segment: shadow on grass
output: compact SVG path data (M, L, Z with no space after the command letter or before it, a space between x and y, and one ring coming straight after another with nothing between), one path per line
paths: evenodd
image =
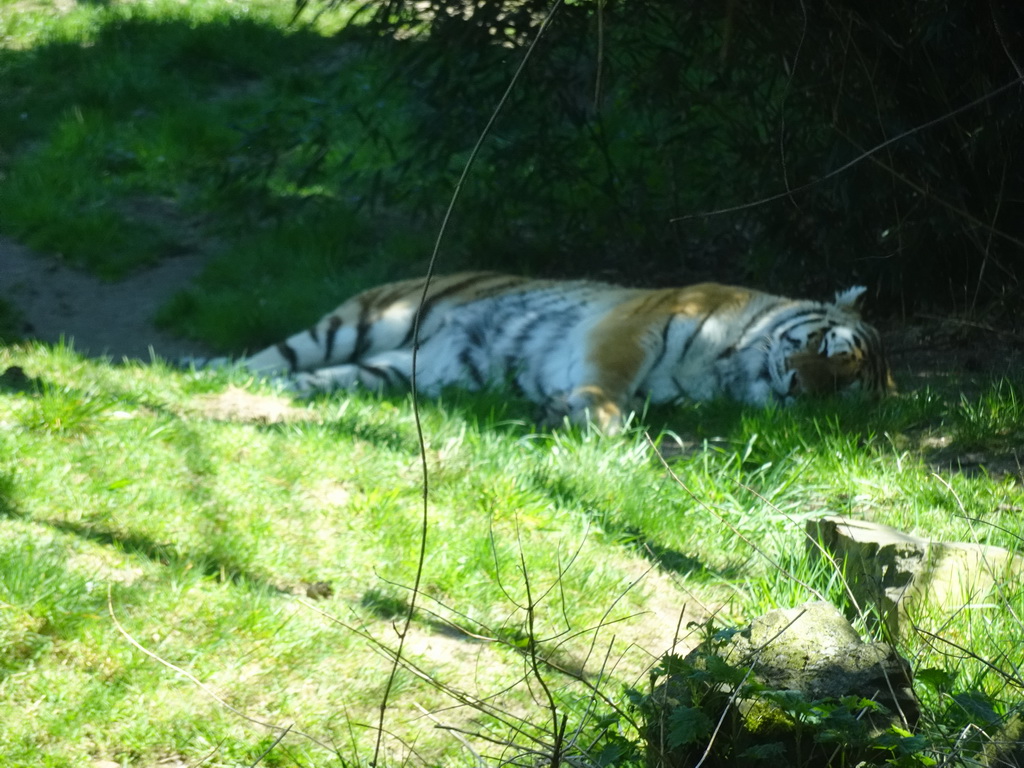
M2 474L0 477L0 517L4 517L12 519L23 519L24 515L18 508L14 499L15 482L13 476L8 474Z
M129 534L75 522L29 516L17 508L0 486L0 517L32 523L43 526L109 547L114 547L126 553L166 566L192 566L206 576L240 585L275 593L290 594L288 590L245 568L230 558L201 552L183 552L168 544L161 544L148 537Z
M16 148L20 143L45 137L69 116L69 109L96 110L115 120L143 116L138 111L187 107L191 100L214 97L226 87L277 74L281 67L300 65L316 54L330 50L334 43L313 31L299 26L285 30L268 21L229 17L230 8L225 5L223 18L194 19L183 6L180 18L153 19L125 17L121 12L97 15L94 25L76 32L87 44L59 37L24 48L0 48L0 70L6 74L3 91L8 103L0 118L0 130ZM108 158L112 171L125 171L132 158L114 154ZM104 8L108 3L89 3Z
M266 176L291 150L302 154L303 135L274 146L275 157L261 154L243 126L283 110L281 104L305 104L314 83L275 90L270 85L294 70L296 79L311 59L330 53L339 44L303 26L284 28L268 19L232 18L229 4L213 12L208 4L193 10L185 3L171 18L144 18L141 11L96 1L53 24L53 30L27 46L0 47L0 103L0 136L6 137L5 183L0 191L5 231L35 249L58 252L71 263L113 280L132 270L194 249L202 215L195 209L225 196L215 192L219 182L238 161L265 174L248 185L266 193ZM222 229L229 217L218 211Z

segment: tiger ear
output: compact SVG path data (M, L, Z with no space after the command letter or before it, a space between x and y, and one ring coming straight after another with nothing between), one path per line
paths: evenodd
M860 312L863 301L863 297L867 290L865 286L854 286L843 291L837 292L834 303L838 308Z

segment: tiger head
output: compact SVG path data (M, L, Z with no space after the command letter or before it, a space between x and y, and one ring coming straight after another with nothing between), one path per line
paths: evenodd
M805 395L817 396L838 393L862 392L877 398L895 390L895 386L879 335L876 329L861 318L859 305L866 288L858 286L838 293L833 304L829 305L823 324L810 330L803 345L786 358L786 367L791 373L789 396L794 397Z

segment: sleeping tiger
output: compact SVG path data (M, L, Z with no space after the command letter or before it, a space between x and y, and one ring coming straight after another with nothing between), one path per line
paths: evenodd
M852 391L881 395L892 389L892 381L878 332L860 318L857 306L863 286L842 291L831 303L784 298L744 288L708 283L683 288L631 289L598 282L537 280L488 272L468 272L432 279L424 299L424 278L385 284L352 297L308 329L236 363L257 375L282 378L290 389L300 392L409 387L412 379L414 320L420 314L416 382L419 393L434 397L449 385L474 390L505 383L546 409L548 424L592 422L609 433L619 430L628 414L645 399L658 404L726 396L749 404L787 403L800 396ZM206 365L228 364L224 357Z

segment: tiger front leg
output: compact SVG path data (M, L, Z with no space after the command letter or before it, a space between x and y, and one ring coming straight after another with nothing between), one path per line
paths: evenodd
M319 368L312 371L298 372L282 379L287 389L302 395L308 395L344 390L350 391L360 389L376 392L382 392L395 389L406 390L410 387L411 371L411 352L401 350L369 356L357 362Z

